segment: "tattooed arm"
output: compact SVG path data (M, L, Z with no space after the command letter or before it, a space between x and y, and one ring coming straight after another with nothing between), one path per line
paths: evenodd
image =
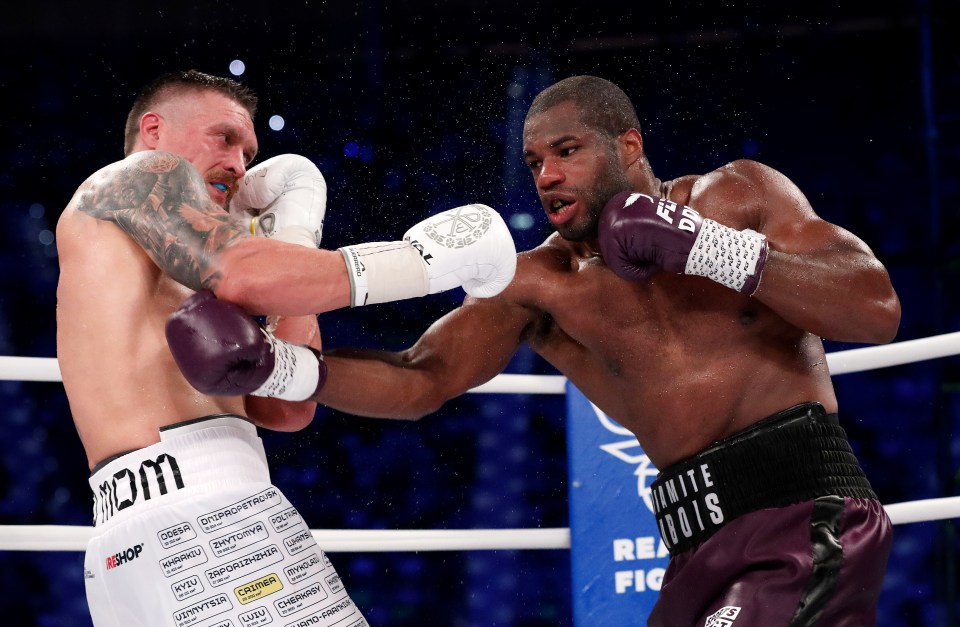
M236 302L252 313L291 315L313 314L349 305L350 292L345 265L341 253L302 247L250 236L210 199L202 176L188 161L174 154L160 151L142 151L104 168L89 178L79 189L72 203L77 211L116 224L140 245L162 271L192 290L210 289L220 297Z
M183 159L172 154L158 151L146 151L137 153L98 172L84 183L79 190L75 202L76 209L93 217L115 223L136 241L163 271L182 284L195 290L215 287L216 278L211 271L212 255L233 241L246 236L242 229L232 223L228 214L210 200L199 172Z

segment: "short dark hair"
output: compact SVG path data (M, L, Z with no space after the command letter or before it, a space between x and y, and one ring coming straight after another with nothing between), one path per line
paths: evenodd
M139 132L140 118L160 102L188 91L215 91L233 100L245 108L253 119L257 106L257 97L251 89L232 79L215 76L191 69L186 71L172 72L162 74L144 87L136 99L127 117L125 126L124 155L130 155L136 142Z
M616 138L632 128L640 130L640 124L632 102L622 89L610 81L593 76L582 75L567 78L555 83L538 94L534 99L527 113L527 119L564 102L573 102L579 111L581 121L590 128L601 132L609 139Z

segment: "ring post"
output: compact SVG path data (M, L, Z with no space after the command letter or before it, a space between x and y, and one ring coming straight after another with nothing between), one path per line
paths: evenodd
M668 554L660 539L650 500L650 485L658 473L631 433L604 414L569 382L566 396L569 475L569 495L574 626L643 624L656 601L668 560Z

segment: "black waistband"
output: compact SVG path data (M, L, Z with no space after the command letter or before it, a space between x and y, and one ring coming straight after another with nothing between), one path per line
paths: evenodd
M872 498L876 497L853 452L836 414L827 414L819 403L804 403L775 414L713 445L696 455L663 470L651 486L655 514L662 538L671 555L680 554L702 543L725 524L739 516L760 509L785 506L827 495Z

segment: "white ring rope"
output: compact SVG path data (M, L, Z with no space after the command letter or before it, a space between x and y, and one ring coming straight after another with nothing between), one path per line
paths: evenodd
M0 357L0 380L25 381L62 381L62 377L57 359L53 358L23 357Z
M471 550L570 549L570 528L515 529L391 530L311 530L318 544L326 552L467 551ZM13 525L0 527L0 551L84 551L94 531L93 527L59 525ZM960 517L960 496L885 505L885 509L895 525Z
M960 354L960 332L946 334L888 344L828 353L826 357L832 375L870 370ZM485 384L469 390L475 393L565 394L565 377L558 375L533 375L501 374ZM56 358L0 356L0 380L23 381L63 381Z
M832 352L826 355L831 375L835 375L877 369L960 354L960 331L930 337L876 346Z
M568 528L555 528L533 529L520 529L388 530L338 530L316 529L311 530L320 547L327 552L453 551L474 550L552 549L570 549L570 532ZM0 550L43 551L83 551L93 534L94 527L57 525L12 525L0 527Z
M311 530L319 545L329 552L461 551L470 550L570 549L570 528L547 528L540 529L379 530ZM960 331L916 340L829 353L826 359L832 375L864 371L960 354ZM84 551L94 527L58 525L0 525L0 551ZM946 497L885 505L893 524L900 524L960 518L960 497ZM501 374L489 382L471 390L476 393L565 394L566 377L557 375L529 375ZM0 356L0 380L39 381L62 381L56 358L40 358Z

